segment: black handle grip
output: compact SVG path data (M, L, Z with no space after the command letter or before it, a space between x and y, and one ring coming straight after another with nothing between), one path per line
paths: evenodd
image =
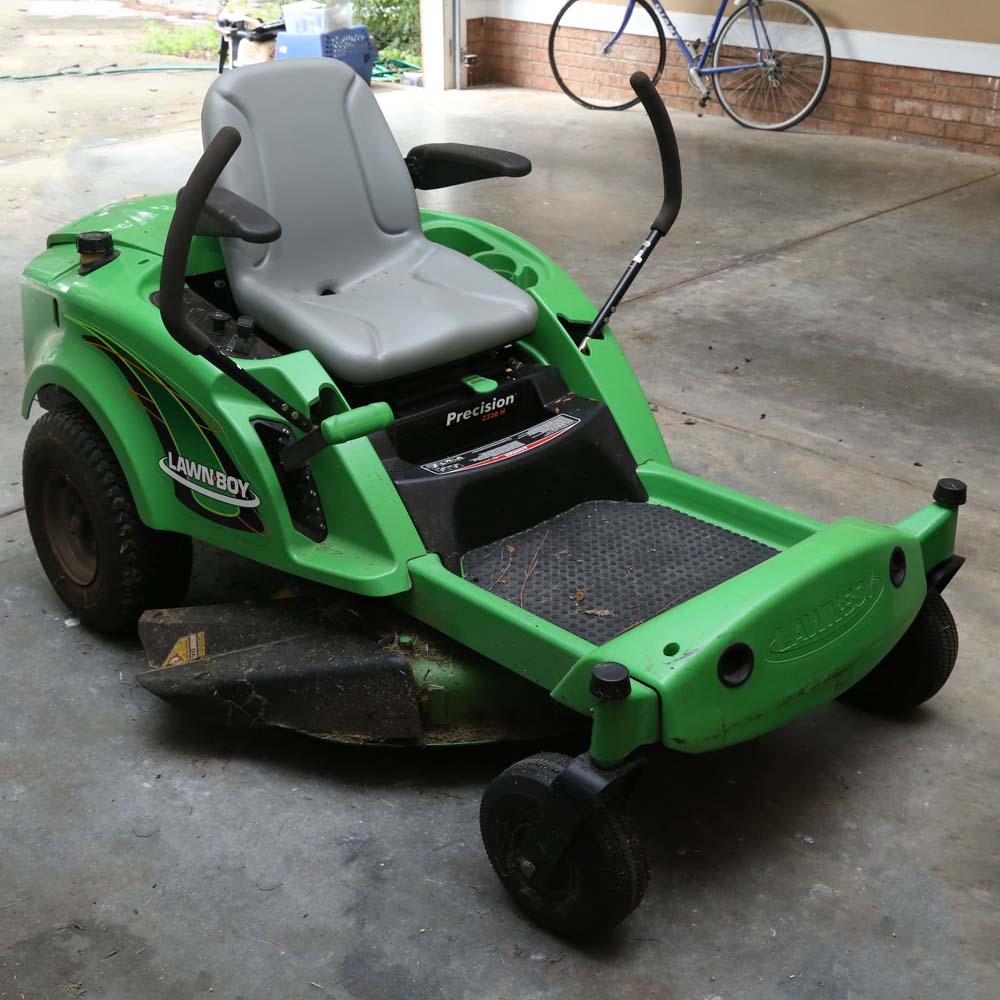
M675 134L668 112L654 85L646 73L639 71L630 76L630 84L643 106L652 125L659 149L663 177L664 195L660 211L650 228L664 236L670 230L680 210L682 198L682 181L680 161Z
M209 337L188 321L184 313L183 298L187 261L192 240L205 203L223 170L241 143L241 136L235 128L227 126L219 130L195 166L186 185L178 194L175 211L166 238L161 269L159 304L162 322L172 337L192 354L203 355L214 346Z

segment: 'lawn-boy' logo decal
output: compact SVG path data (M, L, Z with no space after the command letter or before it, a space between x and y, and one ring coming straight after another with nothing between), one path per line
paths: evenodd
M159 466L162 471L175 480L188 488L218 501L239 507L252 508L260 506L260 500L252 491L247 481L225 472L188 459L171 451L159 461Z
M261 536L268 535L268 529L259 512L261 502L245 481L223 442L219 423L118 342L82 319L67 317L84 331L83 342L100 350L112 361L127 382L128 392L147 415L160 445L157 455L167 455L158 465L171 480L176 500L194 514L220 526Z
M884 589L884 582L878 575L871 573L828 600L794 618L791 622L776 629L768 644L769 660L793 659L811 650L825 645L842 635L861 622L876 605Z
M461 411L450 411L446 418L446 427L476 417L485 416L513 404L515 400L515 394L504 397L498 397L479 403L468 409Z

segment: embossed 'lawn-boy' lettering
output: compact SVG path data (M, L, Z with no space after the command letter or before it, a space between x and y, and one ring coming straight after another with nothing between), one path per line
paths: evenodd
M784 654L816 644L846 629L859 615L871 607L881 594L883 587L882 580L873 573L858 581L836 596L796 617L790 624L778 628L769 643L771 653Z

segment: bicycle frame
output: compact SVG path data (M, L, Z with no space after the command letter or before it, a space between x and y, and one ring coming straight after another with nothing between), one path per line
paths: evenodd
M755 12L755 0L746 0L757 46L758 58L757 62L721 67L705 67L706 62L724 13L728 0L721 1L700 57L696 59L663 7L659 0L651 0L653 7L672 35L689 65L690 69L700 75L712 75L762 67L764 63L764 46L770 52L772 48L764 22ZM635 6L635 0L629 0L622 23L615 34L602 49L602 54L607 54L624 33ZM762 47L761 36L765 42Z

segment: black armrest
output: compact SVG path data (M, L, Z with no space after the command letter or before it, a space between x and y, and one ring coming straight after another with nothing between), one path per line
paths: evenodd
M240 196L224 188L216 186L212 190L204 206L195 229L195 235L239 238L251 243L262 244L276 241L281 236L281 226L268 212Z
M518 154L501 150L458 143L433 143L414 147L405 158L415 187L426 191L493 177L521 177L531 172L531 161Z

